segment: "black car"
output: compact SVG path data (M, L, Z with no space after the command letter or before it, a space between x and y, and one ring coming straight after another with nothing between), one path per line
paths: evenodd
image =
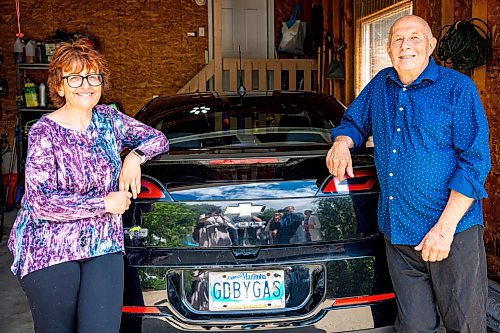
M126 254L125 263L125 288L121 332L175 332L198 331L234 332L248 330L279 332L392 332L396 313L395 299L387 270L383 237L377 228L376 211L379 188L373 160L373 149L365 148L352 152L355 177L340 182L329 174L325 164L325 156L331 146L330 129L340 123L345 107L332 96L308 92L252 92L243 97L233 94L201 93L153 99L136 115L137 119L165 133L170 141L170 152L143 165L142 191L124 216Z

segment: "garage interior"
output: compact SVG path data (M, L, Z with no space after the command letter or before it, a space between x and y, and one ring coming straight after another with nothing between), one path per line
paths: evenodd
M55 36L81 35L91 37L105 54L111 70L111 87L103 98L103 102L116 104L126 114L133 116L153 97L172 95L185 92L236 90L241 70L246 89L280 90L312 90L332 94L348 106L362 88L365 76L370 74L363 56L363 50L376 51L370 43L367 47L364 31L370 25L371 29L406 10L427 20L432 28L434 36L438 37L443 27L476 18L485 22L491 31L492 48L486 64L465 72L472 77L479 91L489 121L492 168L485 185L489 198L484 201L485 235L488 263L488 274L494 288L500 285L500 220L496 218L500 211L500 120L497 116L500 108L500 3L496 0L353 0L260 0L266 31L255 30L267 38L257 46L262 52L254 54L251 47L241 49L241 60L236 48L228 42L230 26L234 20L228 19L227 9L234 1L218 0L160 0L79 2L63 0L41 1L0 0L0 54L3 59L0 66L0 135L2 139L2 170L4 185L14 192L11 196L14 201L17 175L9 176L17 170L12 160L12 147L16 147L16 134L25 130L26 121L37 118L29 111L48 112L52 107L36 105L31 111L19 98L28 79L38 87L44 82L47 67L40 63L41 57L24 67L14 62L14 44L17 33L23 33L25 42L31 40L50 45L56 42ZM301 4L299 18L306 23L309 34L303 55L292 56L274 51L280 41L282 22L287 21L297 4ZM19 288L16 280L7 273L11 257L5 246L15 212L10 211L7 216L0 245L1 268L0 279L0 298L9 297L6 289ZM19 317L12 310L0 311L0 322L20 320L26 324L29 330L31 317L26 313ZM327 74L333 65L343 68L339 76L329 79ZM17 292L23 298L15 302L26 302L21 290ZM500 318L496 318L496 328L500 331ZM384 64L368 64L377 69ZM51 48L44 47L45 58ZM500 306L495 310L500 314Z

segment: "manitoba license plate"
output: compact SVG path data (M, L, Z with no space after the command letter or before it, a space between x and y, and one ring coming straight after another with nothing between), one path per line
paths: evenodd
M284 270L263 270L261 271L225 272L209 272L209 310L214 311L243 310L268 309L277 308L285 308Z

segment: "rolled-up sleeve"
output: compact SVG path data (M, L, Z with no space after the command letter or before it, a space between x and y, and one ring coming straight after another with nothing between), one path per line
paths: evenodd
M458 158L458 166L449 183L448 188L456 191L468 197L475 199L480 199L488 197L484 186L486 178L491 167L490 151L489 146L489 134L487 118L477 90L472 80L465 78L463 83L458 88L457 94L458 96L453 115L453 126L452 130L453 142Z
M333 142L337 136L349 136L354 142L354 147L357 147L361 145L372 135L371 124L371 116L370 99L372 93L373 79L363 90L357 98L352 103L346 111L339 126L331 129L331 138Z

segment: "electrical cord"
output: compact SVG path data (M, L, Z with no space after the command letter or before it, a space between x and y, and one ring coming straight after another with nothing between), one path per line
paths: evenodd
M436 51L437 58L447 64L451 64L453 68L464 71L469 71L486 64L488 59L491 54L492 46L492 34L491 30L485 22L477 17L470 20L461 20L457 21L453 24L443 26L439 33L438 43ZM482 23L483 27L476 24L478 22ZM442 35L445 30L447 30L443 37Z

